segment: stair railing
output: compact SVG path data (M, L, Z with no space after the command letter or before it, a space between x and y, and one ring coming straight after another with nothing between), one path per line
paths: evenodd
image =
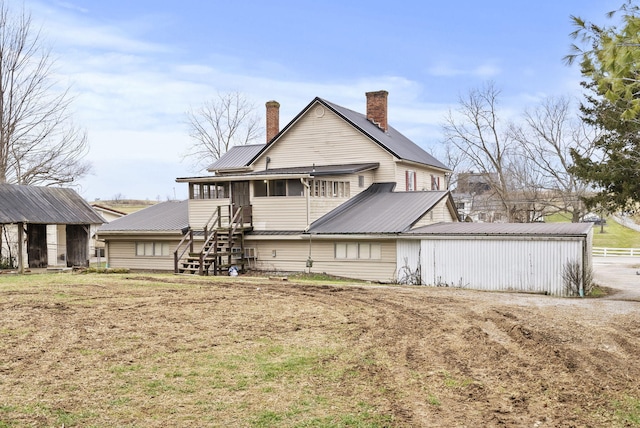
M218 231L214 229L214 232L205 242L199 254L199 275L204 275L204 265L205 261L210 254L213 248L217 253L218 237ZM207 248L207 246L210 242L210 244ZM216 263L214 260L214 266ZM208 274L208 267L207 272Z
M179 273L179 262L183 257L188 249L192 254L194 247L193 232L190 228L184 235L174 251L174 273ZM184 244L184 249L182 251L178 256L180 249Z
M214 211L210 217L206 222L204 226L204 238L207 242L209 232L213 229L219 228L221 227L222 219L221 206L217 206L217 207Z

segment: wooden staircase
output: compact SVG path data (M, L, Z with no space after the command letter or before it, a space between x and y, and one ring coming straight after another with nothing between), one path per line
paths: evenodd
M244 234L252 229L251 223L250 206L241 207L234 210L232 206L228 206L228 215L222 215L223 207L218 207L201 232L199 231L188 230L174 252L174 273L179 274L216 275L228 275L230 267L235 266L239 272L244 272L248 262L245 251ZM200 236L204 234L204 242L198 251L194 251L195 245L194 236Z

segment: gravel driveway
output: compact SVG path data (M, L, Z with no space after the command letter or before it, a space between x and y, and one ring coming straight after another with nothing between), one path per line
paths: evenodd
M607 299L633 301L640 301L640 257L593 257L594 280L600 285L615 290L612 294L606 297Z

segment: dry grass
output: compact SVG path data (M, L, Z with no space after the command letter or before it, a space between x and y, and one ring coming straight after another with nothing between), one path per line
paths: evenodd
M640 366L638 362L640 323L635 313L614 315L602 321L584 300L558 311L553 304L537 308L495 301L496 294L425 288L306 284L255 278L199 278L168 275L60 275L0 276L0 427L52 426L135 427L191 426L196 427L352 427L505 425L548 426L626 426L638 417ZM580 333L576 323L589 330L588 337ZM523 296L530 303L543 297Z

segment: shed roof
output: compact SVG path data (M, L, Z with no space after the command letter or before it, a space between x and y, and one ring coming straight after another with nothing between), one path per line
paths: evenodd
M55 187L43 187L22 185L0 184L0 224L24 223L41 224L104 224L104 219L94 211L92 207L72 189Z
M359 234L382 233L400 233L406 231L439 202L448 196L448 191L404 192L392 192L396 183L376 183L367 189L312 223L308 233L313 234Z
M456 223L441 223L420 227L407 232L406 235L455 235L478 236L492 235L501 236L583 236L588 234L592 227L592 223L475 223L460 222Z
M345 174L352 174L378 168L380 163L360 163L358 164L326 165L318 165L295 167L270 169L262 171L256 171L245 175L268 175L291 174L307 174L311 176L336 175Z
M178 232L188 227L188 201L169 201L153 205L141 210L127 215L102 226L98 230L98 234L108 234L111 232L128 232L143 231L147 232L151 231L160 232Z
M249 163L266 145L264 144L255 144L253 145L240 145L232 147L214 163L207 167L208 171L213 172L219 170L245 168Z

